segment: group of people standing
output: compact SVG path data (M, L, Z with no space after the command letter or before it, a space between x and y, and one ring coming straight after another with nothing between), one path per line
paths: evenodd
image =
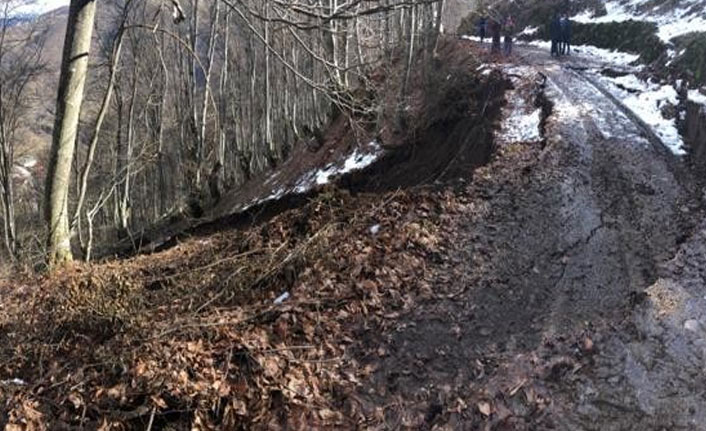
M501 48L505 55L510 55L512 51L513 40L515 31L515 23L511 15L503 19L483 17L478 21L478 33L482 44L486 37L490 36L492 42L491 49L491 53L501 53ZM504 44L501 40L504 35Z
M571 22L566 14L560 16L557 12L554 16L550 24L551 50L551 55L556 56L569 55L571 50L571 46L572 26Z
M478 35L482 44L488 36L492 39L491 52L498 55L502 50L505 55L511 55L513 46L513 40L515 33L515 23L511 15L504 18L482 16L478 22ZM551 39L551 56L557 56L569 55L571 50L572 24L570 20L566 14L561 15L556 13L552 19L549 27Z

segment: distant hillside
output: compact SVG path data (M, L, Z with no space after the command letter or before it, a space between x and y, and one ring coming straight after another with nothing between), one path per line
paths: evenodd
M30 109L23 122L20 126L16 151L18 156L41 156L43 151L49 146L53 119L54 104L56 95L63 42L68 14L68 8L64 7L53 11L36 16L25 15L13 18L11 27L8 32L8 39L23 41L28 51L43 45L41 61L44 67L44 71L29 83L24 102Z
M57 10L61 8L68 8L70 0L26 0L24 3L12 10L12 14L16 16L22 16L30 18L40 16Z

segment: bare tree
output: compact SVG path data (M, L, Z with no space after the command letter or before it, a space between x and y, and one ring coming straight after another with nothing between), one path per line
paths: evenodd
M96 9L96 0L71 0L65 38L56 110L56 114L45 194L45 216L49 228L48 249L48 263L51 267L73 260L69 223L69 192L71 168L73 160L75 143L83 98Z
M165 0L161 2L134 2L123 0L104 0L100 12L119 19L99 19L102 34L110 34L96 59L87 94L99 96L89 98L84 120L94 127L81 137L75 133L68 139L77 140L81 162L76 168L76 197L63 193L50 228L52 236L67 244L60 213L68 206L73 210L72 226L87 256L87 246L125 237L134 238L142 229L179 214L198 215L213 196L208 187L217 182L220 195L280 162L304 140L322 141L323 131L336 115L346 115L352 125L359 121L368 122L380 112L366 95L375 84L366 74L397 64L398 70L388 74L398 92L401 113L417 62L430 58L440 26L441 3L437 0L320 0L304 2L273 0ZM55 136L51 179L59 190L67 176L58 175L59 145L66 137ZM57 118L57 132L64 121ZM354 127L376 127L371 123ZM171 18L160 11L169 10Z

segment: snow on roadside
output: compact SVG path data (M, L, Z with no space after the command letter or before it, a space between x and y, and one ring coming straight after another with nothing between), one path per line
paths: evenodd
M646 124L647 124L673 154L680 156L685 155L684 141L677 129L676 118L670 119L664 117L662 109L670 105L675 107L679 104L678 94L673 86L643 81L633 75L628 75L621 77L613 78L597 75L599 81L617 98Z
M601 61L615 65L629 67L638 60L640 55L605 49L587 45L571 46L571 54L580 54L592 57ZM549 50L551 49L551 42L535 40L525 44ZM643 68L645 66L639 65L637 69Z
M500 130L496 138L504 143L536 142L542 140L540 131L541 121L541 116L542 110L538 108L528 113L526 110L527 105L523 101L517 104L518 99L508 101L508 112L504 112Z
M496 135L496 142L500 144L509 144L527 142L536 142L541 141L541 119L542 109L534 105L531 92L523 91L522 83L531 82L532 75L536 73L532 69L525 67L511 67L504 70L513 83L515 88L506 92L507 103L502 110L500 127Z

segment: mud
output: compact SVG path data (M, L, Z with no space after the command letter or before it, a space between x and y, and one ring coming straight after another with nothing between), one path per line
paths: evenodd
M395 399L395 407L386 412L383 429L648 429L706 429L701 413L706 411L701 377L704 349L700 337L704 328L703 261L701 240L688 240L700 215L701 202L693 179L683 163L658 146L650 132L577 70L584 66L575 58L573 67L553 62L540 53L528 52L523 60L547 81L541 98L545 107L544 143L528 143L499 148L497 158L487 167L480 169L467 193L476 210L456 222L463 233L450 257L437 265L436 297L422 304L405 321L375 338L387 353L375 376L360 389L361 404L370 410ZM668 318L660 311L660 301L673 305ZM689 283L677 286L674 277L687 279ZM371 365L381 358L367 357Z
M703 365L706 353L706 229L699 187L683 160L674 158L647 127L589 77L603 68L576 57L559 62L529 48L516 56L517 64L497 64L487 87L458 75L447 89L438 92L425 108L440 110L412 129L411 145L396 147L368 171L344 179L340 184L355 193L407 188L411 201L422 195L417 185L453 185L455 198L464 203L464 212L443 215L447 230L458 233L454 241L424 256L425 279L398 281L427 287L402 313L389 313L383 323L362 312L345 321L356 337L345 340L345 365L359 375L356 392L337 405L349 420L345 429L623 430L706 429ZM541 140L494 144L488 139L503 105L501 99L511 68L522 68L530 91L519 91L530 109L541 108ZM308 196L262 205L201 227L203 235L230 226L251 225L307 200ZM375 269L386 269L384 253Z

